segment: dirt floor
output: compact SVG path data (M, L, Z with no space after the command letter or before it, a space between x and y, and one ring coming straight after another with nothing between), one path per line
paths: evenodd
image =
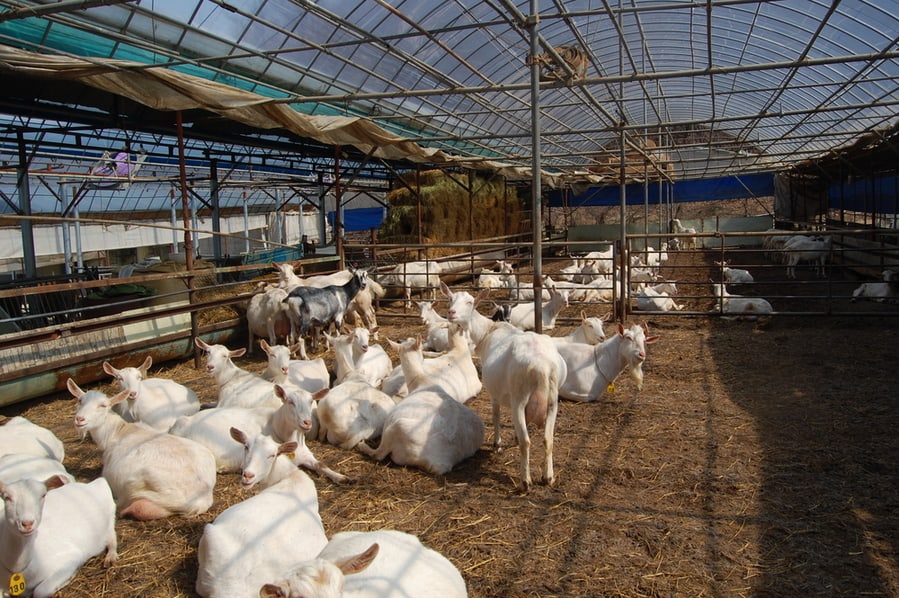
M878 314L897 307L868 304L868 317L777 316L766 322L725 321L699 316L650 316L647 324L662 339L649 347L644 388L639 393L630 379L619 378L614 393L593 404L562 402L555 437L556 487L536 485L525 495L516 490L517 448L494 455L488 441L476 455L445 477L371 461L357 453L309 442L317 457L355 481L342 487L316 477L322 516L327 532L392 528L413 533L454 562L466 579L471 597L627 596L899 596L899 394L896 390L897 320ZM65 597L195 597L196 547L204 524L247 494L238 488L236 474L219 475L214 507L201 517L150 522L118 521L120 559L109 571L93 558L59 595ZM66 443L66 467L81 481L100 475L98 451L90 439L80 440L73 428L74 401L63 395L3 409L3 415L22 414L54 431ZM709 308L710 254L672 256L689 309ZM208 377L191 362L156 370L194 387L204 400L215 400ZM421 326L388 314L402 309L395 305L381 312L381 338L403 338L419 331ZM489 423L490 398L484 392L469 403ZM570 319L554 333L568 333L581 308L573 305L563 315ZM261 352L238 363L257 372L263 370ZM534 473L542 472L542 447L534 435ZM504 437L513 437L508 413L504 413ZM590 306L588 316L606 313L608 306ZM781 297L796 293L779 285Z

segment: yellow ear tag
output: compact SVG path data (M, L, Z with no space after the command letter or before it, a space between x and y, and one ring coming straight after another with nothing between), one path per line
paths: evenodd
M614 383L609 383L606 390L607 393L610 394L614 393L615 389L615 387Z
M291 452L287 453L284 453L286 457L287 456L292 462L296 457L296 456L295 452Z
M8 591L11 596L19 596L25 593L26 587L26 582L23 573L14 573L10 576Z

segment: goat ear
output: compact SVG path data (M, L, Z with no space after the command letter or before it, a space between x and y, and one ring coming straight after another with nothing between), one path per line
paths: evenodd
M330 388L325 388L318 391L312 395L313 400L318 401L325 397L328 393L330 390Z
M152 356L148 354L144 361L138 369L142 372L143 375L146 375L149 369L152 365Z
M259 595L262 598L287 598L288 594L281 586L269 583L263 586L260 590Z
M645 338L645 344L650 344L654 343L660 339L660 335L656 335Z
M68 389L72 395L76 398L80 398L84 394L85 394L83 390L76 384L73 378L68 378L66 383Z
M619 335L624 335L625 331L625 329L622 323L619 323L618 326L618 331Z
M241 430L235 427L230 427L230 434L233 439L245 446L248 444L246 434Z
M128 390L123 390L110 398L111 406L122 402L126 400L130 394Z
M47 489L50 490L58 488L66 484L67 480L63 477L59 475L54 475L44 481L44 484Z
M352 556L338 562L333 563L345 574L349 574L357 573L368 567L378 554L379 548L378 544L374 542L367 550L360 554Z
M295 453L298 445L297 441L290 441L281 444L278 448L278 455L285 454Z

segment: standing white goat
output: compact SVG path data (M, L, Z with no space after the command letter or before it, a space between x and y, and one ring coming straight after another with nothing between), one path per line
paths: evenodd
M658 341L658 336L646 337L644 328L638 324L626 329L619 324L617 333L603 342L593 346L584 344L572 343L558 347L560 353L565 360L568 368L568 375L559 390L559 396L573 401L596 401L604 394L621 372L628 370L637 384L638 390L642 388L643 376L642 365L646 357L646 345Z
M787 260L786 272L787 278L796 279L795 268L797 264L804 261L813 263L817 276L822 278L826 276L825 265L830 255L832 243L832 237L828 236L824 238L813 238L802 235L796 235L788 240L782 248Z
M215 458L207 448L191 440L155 431L141 424L126 422L112 410L113 404L126 400L128 392L124 391L110 398L98 391L83 392L70 377L67 382L68 390L77 400L78 405L74 420L76 429L83 435L89 434L103 453L103 474L112 489L120 517L130 516L140 520L158 519L175 514L190 516L206 512L212 504L216 473Z
M55 476L43 481L25 479L13 482L0 482L0 496L4 500L5 514L0 526L0 576L4 580L4 596L33 596L37 598L48 598L67 585L86 561L106 550L103 566L110 567L117 559L117 538L115 528L115 505L109 484L102 476L89 483L68 483L61 477Z
M410 534L393 530L378 530L369 532L342 532L335 534L317 557L297 567L287 575L272 579L270 583L265 583L259 593L261 598L397 598L406 597L427 598L464 598L468 596L465 581L458 569L443 555L422 545L418 538Z
M543 426L546 459L543 478L550 486L555 480L552 457L554 428L558 409L558 389L567 374L567 367L550 337L532 332L524 332L504 322L493 322L475 310L477 305L487 297L487 290L482 291L476 299L466 292L454 292L442 282L441 287L451 303L446 317L469 331L481 363L483 385L491 395L494 433L494 448L501 451L500 410L504 405L510 409L520 453L519 477L524 490L528 489L531 483L530 464L530 440L527 429L528 422Z
M192 415L200 410L200 400L193 390L173 380L162 378L150 378L147 373L152 365L152 357L148 355L140 366L117 369L105 360L102 365L104 372L114 377L119 384L121 390L128 391L127 402L116 405L116 411L120 413L125 421L134 422L141 422L158 431L168 431L178 417Z
M199 565L196 586L197 593L204 598L253 598L259 595L260 588L266 579L276 579L287 574L302 562L314 557L328 543L320 516L316 487L308 475L294 466L289 457L296 448L296 442L279 443L263 433L250 438L241 429L233 428L231 434L243 451L241 485L245 490L258 484L263 490L254 496L231 506L205 526L198 548Z

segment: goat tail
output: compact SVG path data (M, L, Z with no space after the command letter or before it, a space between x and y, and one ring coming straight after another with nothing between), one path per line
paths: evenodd
M531 367L531 374L536 376L535 385L528 399L525 409L525 423L532 423L539 427L545 425L550 406L554 402L558 400L559 377L557 369L549 363L544 363L542 369L535 364Z

